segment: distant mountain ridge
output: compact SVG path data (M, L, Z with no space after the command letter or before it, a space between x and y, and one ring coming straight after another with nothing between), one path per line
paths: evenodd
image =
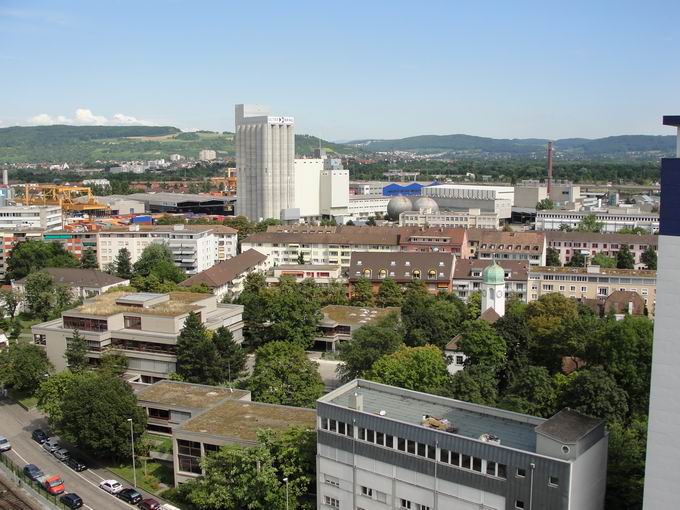
M400 151L430 154L440 153L466 155L503 155L528 157L537 154L545 153L548 139L499 139L460 134L450 135L423 135L391 140L355 140L345 144L373 152L389 152ZM621 156L648 155L649 157L671 155L675 149L676 137L661 135L621 135L595 139L579 138L558 139L554 141L555 151L563 153L565 157L601 158Z

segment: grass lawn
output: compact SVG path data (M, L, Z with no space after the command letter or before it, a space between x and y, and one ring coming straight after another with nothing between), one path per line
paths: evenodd
M10 388L9 394L12 399L18 402L26 408L29 409L34 408L37 404L37 398L32 395L32 394L15 390Z
M171 454L173 450L172 443L172 438L160 435L150 433L146 433L147 438L148 438L150 443L152 443L151 450L159 452L169 454Z
M137 486L153 494L160 496L165 489L174 485L174 479L172 466L170 464L153 461L147 461L146 471L148 475L144 476L144 461L138 458L136 468ZM132 464L128 465L110 466L109 469L121 478L125 480L132 486L133 480L133 475ZM164 484L164 486L159 485Z
M21 323L21 329L22 333L31 333L31 327L36 324L43 322L41 319L37 318L33 319L34 318L27 318L21 313L18 317Z

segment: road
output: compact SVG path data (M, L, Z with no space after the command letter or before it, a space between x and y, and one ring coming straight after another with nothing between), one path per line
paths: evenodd
M12 450L3 454L21 466L30 463L37 465L46 475L57 474L64 480L66 491L77 493L84 501L84 508L90 510L130 510L134 507L105 492L97 486L104 479L117 479L125 486L130 486L108 470L96 466L79 473L75 472L48 453L37 443L31 439L31 432L38 428L48 430L47 424L43 417L36 411L26 411L18 405L8 400L0 400L0 435L6 436L12 444ZM155 497L139 489L144 498Z

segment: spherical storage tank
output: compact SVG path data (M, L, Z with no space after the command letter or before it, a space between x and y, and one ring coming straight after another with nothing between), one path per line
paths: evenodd
M416 211L428 213L435 213L439 211L439 207L436 201L430 197L422 196L415 201L412 208Z
M390 220L395 221L399 221L399 215L403 212L411 211L413 207L411 200L407 197L403 196L396 196L391 199L388 203L387 208L387 214Z

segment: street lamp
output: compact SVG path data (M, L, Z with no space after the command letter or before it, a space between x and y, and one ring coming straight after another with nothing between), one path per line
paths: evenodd
M286 510L289 510L289 481L288 477L284 477L286 478L283 478L283 482L285 482L286 490Z
M132 418L128 418L127 420L130 424L131 442L132 459L133 475L133 480L135 489L137 488L136 473L135 459L134 440L134 435L133 422Z

